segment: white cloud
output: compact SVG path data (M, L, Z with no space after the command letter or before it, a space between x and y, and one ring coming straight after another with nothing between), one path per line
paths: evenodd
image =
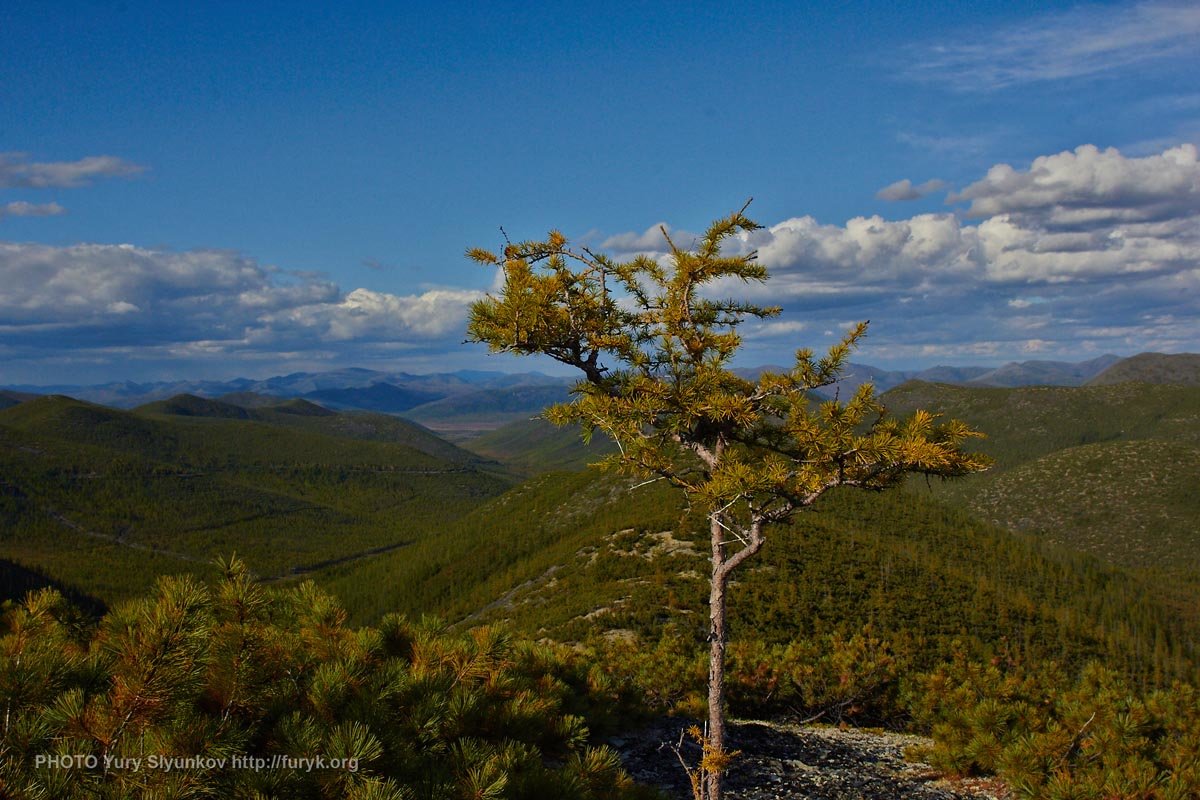
M0 188L45 188L54 187L69 188L89 185L96 178L129 177L145 172L145 167L111 155L92 156L70 162L29 162L25 153L0 153Z
M902 179L879 190L876 194L876 198L889 201L902 201L918 199L946 188L945 182L936 179L930 180L918 185L914 186L910 179Z
M334 285L311 276L297 278L233 252L217 250L167 251L124 245L85 244L68 247L0 242L0 326L7 340L40 349L73 348L81 350L137 345L147 348L168 347L178 352L209 352L215 347L242 353L264 348L302 352L329 345L397 342L424 343L462 333L468 306L483 292L454 289L432 289L413 295L397 295L360 288L344 293Z
M430 290L418 295L395 295L359 288L348 293L336 303L322 303L296 307L268 318L269 323L284 321L314 331L323 341L380 340L392 338L432 338L461 333L465 329L466 312L471 303L483 297L483 293L478 291L443 289Z
M840 225L822 223L811 216L793 216L736 238L730 251L755 250L771 276L765 284L724 281L710 288L711 296L740 298L783 307L785 319L746 324L747 352L762 360L778 359L777 349L789 335L804 334L820 343L835 338L848 327L847 320L872 319L872 331L859 357L910 361L1016 359L1033 353L1088 357L1104 352L1200 349L1200 179L1195 146L1182 144L1139 158L1086 145L1072 151L1041 157L1026 166L997 165L954 197L961 210L890 220L878 215L855 217ZM607 241L644 252L655 229L614 236Z
M987 278L1000 281L1063 282L1142 273L1179 273L1200 264L1200 166L1195 145L1186 144L1143 158L1130 158L1111 148L1102 151L1091 145L1035 160L1027 171L1003 164L992 167L984 178L967 187L952 200L969 202L968 217L983 218L977 229L981 260Z
M1183 144L1140 159L1087 145L1072 151L1038 158L1025 168L999 164L956 196L967 213L921 214L891 221L880 216L856 217L841 225L823 224L809 215L786 219L739 238L736 246L741 252L754 248L772 276L764 285L727 281L713 288L713 295L742 297L778 305L809 324L809 331L841 331L847 318L873 319L891 343L883 347L870 340L864 353L896 358L981 358L1002 352L1008 359L1034 352L1102 352L1106 350L1200 348L1200 174L1195 147ZM772 328L747 329L747 339L768 339Z
M821 224L810 216L787 219L743 239L746 245L758 248L759 260L769 268L773 280L749 291L761 296L808 297L842 293L855 294L885 293L899 289L918 290L930 280L944 279L978 271L978 265L973 259L974 229L963 229L954 214L921 214L906 220L888 221L879 216L853 218L843 226ZM731 282L718 288L720 292L736 292L738 284Z
M748 326L743 333L744 337L748 339L767 339L793 336L806 330L810 327L807 322L795 320L773 320L755 323Z
M775 279L759 293L798 297L841 293L858 297L885 291L940 291L972 284L1073 283L1142 275L1186 275L1200 265L1200 167L1195 146L1183 145L1153 156L1135 158L1085 145L1073 151L1037 158L1027 170L998 164L952 199L969 203L966 214L980 221L965 225L953 214L923 214L895 221L876 216L853 218L841 226L821 224L809 216L787 219L743 239L743 247L755 247Z
M641 233L627 232L608 237L601 244L601 248L619 253L651 253L660 254L669 251L669 246L663 233L664 229L677 246L687 249L702 237L681 229L673 229L665 223L659 223L651 226Z
M247 259L222 251L192 251L181 253L143 249L128 245L81 245L62 247L32 244L0 243L0 317L15 320L76 320L118 301L145 306L170 307L179 310L190 303L199 311L217 304L233 302L238 292L267 285L267 271Z
M62 215L66 213L66 209L57 203L35 204L23 201L15 201L0 206L0 218L7 216L14 216L37 217Z
M1092 145L1082 145L1075 150L1037 158L1028 170L1020 171L1007 164L993 166L984 178L951 197L951 201L969 200L968 216L985 217L1011 213L1035 215L1044 226L1060 228L1083 228L1121 223L1147 222L1200 213L1200 163L1195 145L1184 144L1144 158L1128 158L1114 148L1102 150Z
M964 33L965 42L946 42L914 49L906 74L916 80L942 83L961 91L996 90L1030 83L1092 77L1170 59L1196 60L1200 23L1200 5L1190 2L1144 2L1132 5L1084 5L1065 12L1048 13L1034 19L985 33Z

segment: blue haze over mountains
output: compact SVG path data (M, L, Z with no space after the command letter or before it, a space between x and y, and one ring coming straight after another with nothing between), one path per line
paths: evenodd
M304 398L335 409L359 409L390 413L406 413L430 404L514 406L527 399L533 411L560 400L566 400L574 377L547 375L539 372L511 373L471 370L429 374L379 371L360 368L348 368L317 373L301 372L259 380L244 378L221 381L114 382L100 385L4 386L9 393L60 394L118 408L128 408L182 394L219 398L233 395L244 404L252 404L253 395L280 398ZM1076 386L1084 384L1123 359L1113 354L1082 362L1037 361L1012 362L999 367L963 366L937 366L922 370L888 370L852 362L842 383L826 391L845 393L870 380L880 393L910 380L999 387L1038 385ZM778 365L734 370L751 379L765 370L782 370Z

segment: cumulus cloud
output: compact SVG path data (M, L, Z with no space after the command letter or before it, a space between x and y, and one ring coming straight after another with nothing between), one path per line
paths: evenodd
M465 323L465 312L470 303L483 297L481 292L468 290L436 289L417 295L395 295L359 288L350 292L336 302L300 305L265 318L272 330L289 325L315 332L325 341L376 341L400 338L433 338L462 333Z
M766 339L786 337L791 337L808 329L810 325L804 321L794 320L771 320L750 324L743 332L743 337L747 339Z
M619 234L606 238L601 244L601 248L620 253L663 253L669 249L663 233L664 229L677 246L687 248L702 237L696 234L680 229L673 229L665 223L659 223L651 226L641 233L629 232Z
M145 172L145 167L114 156L106 155L85 157L76 161L60 162L29 162L25 153L1 153L0 158L0 188L71 188L89 185L96 178L129 177Z
M0 218L7 216L41 217L61 215L66 213L66 209L57 203L35 204L23 201L15 201L0 206Z
M1200 212L1200 165L1195 144L1183 144L1156 155L1140 158L1127 158L1114 148L1102 150L1092 145L1079 146L1075 150L1037 158L1028 170L1018 170L1007 164L993 166L984 177L951 197L951 201L969 201L968 215L974 217L1014 214L1037 218L1046 225L1059 229L1102 227L1122 223L1170 220Z
M772 275L769 283L745 286L735 280L714 288L714 293L776 304L810 322L812 331L841 331L848 316L874 319L890 342L866 348L881 358L983 358L989 354L1049 353L1055 346L1085 355L1114 350L1200 348L1200 173L1196 148L1189 143L1138 159L1089 145L1036 159L1027 166L997 165L952 198L961 212L928 213L891 221L878 215L855 217L840 225L822 223L808 215L785 219L739 239L741 250L755 249ZM747 339L762 339L770 328L747 332Z
M1185 144L1145 158L1129 158L1112 148L1102 151L1092 145L1037 159L1026 170L999 164L950 200L967 204L966 215L978 224L963 224L955 214L924 214L893 222L878 216L853 218L844 225L822 225L809 216L785 220L746 240L793 292L826 291L831 285L849 292L862 292L870 287L926 290L950 280L992 283L1064 283L1103 280L1118 276L1185 273L1200 265L1200 166L1195 145Z
M168 251L125 245L82 244L69 247L0 242L0 327L8 344L25 352L102 351L137 345L149 352L188 354L222 352L241 359L259 351L304 353L349 346L393 346L397 342L419 345L462 334L468 305L483 292L434 288L417 294L399 295L359 288L346 292L316 276L289 274L233 252L221 250Z
M913 49L906 73L910 78L943 84L960 91L992 90L1031 83L1091 77L1175 58L1197 60L1196 40L1200 35L1200 6L1190 2L1144 2L1131 5L1084 5L1065 12L1048 13L1034 19L971 37L970 41L942 42Z
M875 195L879 199L890 201L902 201L918 199L946 188L945 182L937 179L930 180L918 185L914 186L910 179L902 179L879 190Z
M772 281L761 289L762 293L817 297L843 293L859 295L894 291L902 287L919 288L929 282L970 275L979 270L972 251L975 241L974 228L964 229L955 215L948 213L918 215L905 220L890 221L878 216L852 218L843 225L822 224L810 216L788 219L770 226L746 239L747 244L757 248L760 260L771 270Z

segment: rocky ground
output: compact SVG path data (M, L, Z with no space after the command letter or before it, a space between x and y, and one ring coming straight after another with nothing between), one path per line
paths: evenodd
M929 741L914 735L739 720L729 726L728 745L743 751L728 772L725 795L732 800L1008 800L1011 796L1002 784L995 780L947 781L928 765L904 759L904 750ZM661 719L634 734L614 738L609 742L621 755L627 770L637 781L661 787L672 797L690 798L689 784L673 749L679 743L681 730L689 723L679 719ZM698 748L686 744L684 753L693 760Z

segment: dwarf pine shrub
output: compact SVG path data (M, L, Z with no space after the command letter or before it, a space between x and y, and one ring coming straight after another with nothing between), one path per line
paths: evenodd
M210 588L190 578L161 578L153 595L117 608L89 629L57 594L46 590L4 610L0 627L0 796L16 798L268 797L391 800L402 798L632 798L645 795L628 780L611 749L589 745L588 717L596 706L588 692L588 668L564 650L519 642L493 627L451 634L434 621L389 617L377 628L351 629L339 604L309 583L286 591L257 585L240 562L224 564L222 581Z
M1118 674L1097 663L1087 664L1073 681L1052 666L1033 669L1000 661L984 665L961 657L918 680L912 699L913 716L932 733L935 743L923 756L939 769L952 774L999 774L1020 797L1036 800L1092 800L1177 800L1200 797L1200 703L1195 688L1181 683L1139 697Z

